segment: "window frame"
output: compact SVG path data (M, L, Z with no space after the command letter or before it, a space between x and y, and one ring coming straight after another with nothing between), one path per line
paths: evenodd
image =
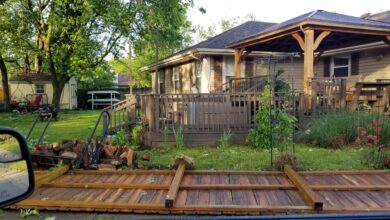
M37 83L36 85L35 83L35 93L38 94L45 94L45 84L41 83ZM38 86L42 86L43 87L39 89Z
M351 55L349 54L350 55L333 56L331 58L331 75L332 77L341 79L350 77L351 75ZM335 68L346 68L344 67L348 67L348 75L346 76L336 76L334 75L335 71ZM348 59L348 65L335 66L335 59Z
M180 88L177 88L180 87L180 77L179 68L178 66L174 66L172 72L173 72L172 76L173 80L172 78L173 81L174 93L178 93L180 92ZM179 85L178 86L176 85L176 81Z

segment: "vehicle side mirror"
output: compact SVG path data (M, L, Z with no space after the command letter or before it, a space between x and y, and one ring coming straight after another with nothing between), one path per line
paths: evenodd
M34 176L31 159L25 138L18 132L10 128L0 127L0 208L10 205L26 198L32 194L34 190Z

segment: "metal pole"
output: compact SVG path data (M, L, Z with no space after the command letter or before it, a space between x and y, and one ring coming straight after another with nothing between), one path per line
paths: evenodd
M158 37L158 29L156 25L155 30L155 36L156 34L155 38L156 42L154 43L156 43L155 48L155 75L154 82L155 86L154 91L155 94L158 94L158 86L159 88L158 81L158 51L159 53L158 48L158 42L159 44Z
M272 56L271 54L268 58L268 77L270 93L271 93L269 100L269 116L270 114L269 123L270 132L269 135L270 149L270 153L271 159L270 157L271 168L273 165L273 138L272 134L273 130L272 121L272 112L271 108L272 100L272 86L271 69L271 56Z

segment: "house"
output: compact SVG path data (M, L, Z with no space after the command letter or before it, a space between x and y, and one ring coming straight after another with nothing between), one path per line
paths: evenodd
M154 75L156 65L154 64L141 68L141 71L152 73L152 88L154 88L154 93L164 94L177 93L191 93L194 84L199 93L208 93L218 90L222 85L234 77L234 50L227 48L228 43L241 39L259 32L275 24L273 23L253 21L249 21L218 35L188 48L171 55L159 61L157 66L158 70L158 76ZM241 67L247 76L252 76L256 68L255 57L261 56L263 53L253 53L246 58Z
M53 88L50 75L44 74L33 74L29 75L23 74L17 74L12 76L9 80L10 92L11 96L11 100L15 100L19 102L26 100L26 96L32 94L47 94L48 99L48 103L52 103L53 93ZM61 109L77 109L77 80L73 76L65 85L61 97L60 104Z
M168 142L174 142L174 131L182 127L186 145L201 145L218 144L218 140L225 131L230 130L233 134L232 139L233 143L243 143L249 129L254 128L255 113L259 106L259 99L263 82L278 76L290 85L294 92L282 94L274 97L272 103L275 108L281 107L302 121L314 116L342 110L347 108L356 110L361 101L369 101L374 109L389 110L390 90L389 70L390 66L390 23L388 19L389 12L367 16L362 18L318 10L298 16L279 24L248 22L201 43L170 56L142 69L153 74L153 93L139 97L142 123L145 127L144 144L158 146L163 143L163 134L169 134L167 138Z
M292 46L293 50L281 51L277 49L261 48L251 51L244 56L244 60L240 64L240 76L235 76L234 57L234 51L227 47L229 43L263 32L284 27L291 22L296 22L310 16L321 16L327 12L319 10L298 17L276 25L271 23L250 21L222 33L212 38L167 57L159 61L157 67L159 73L156 80L154 72L157 65L153 64L140 70L152 72L154 93L162 94L179 93L191 93L194 84L198 92L205 93L219 91L230 79L265 75L269 72L267 60L268 56L280 57L275 69L286 72L280 77L288 82L294 90L304 91L303 69L304 63L301 50L297 49L295 43ZM322 50L315 54L321 53L315 60L313 77L330 77L347 79L347 91L354 91L356 82L371 81L390 78L390 52L387 42L382 39L371 39L365 43L349 47L348 40L354 40L355 36L341 40L344 47L336 49ZM390 11L371 15L367 14L364 18L360 18L332 13L328 14L329 18L336 15L348 20L358 22L364 21L361 25L372 24L390 24ZM276 44L268 46L272 48L276 48ZM289 41L295 40L291 36Z

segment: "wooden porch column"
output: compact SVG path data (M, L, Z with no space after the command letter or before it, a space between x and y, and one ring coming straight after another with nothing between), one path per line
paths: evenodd
M304 51L304 92L305 94L309 93L307 86L308 79L313 77L314 75L314 30L305 30Z
M241 66L242 58L244 50L244 48L240 49L235 49L234 54L234 58L235 74L235 78L240 78L241 76Z

